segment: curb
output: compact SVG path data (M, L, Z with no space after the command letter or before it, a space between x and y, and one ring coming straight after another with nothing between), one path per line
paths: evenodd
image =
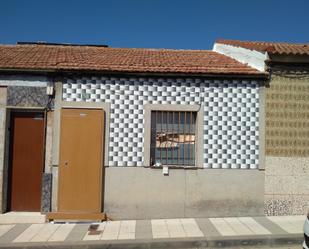
M186 238L180 239L165 239L143 240L104 241L86 241L66 242L32 243L34 242L24 243L20 243L0 244L0 248L37 249L41 248L48 249L114 249L122 249L126 248L131 249L158 249L167 248L171 249L198 248L221 248L243 246L241 247L252 246L261 246L297 245L301 245L303 241L303 234L296 234L294 235L279 235L257 236L245 236L221 237L198 238L190 239Z

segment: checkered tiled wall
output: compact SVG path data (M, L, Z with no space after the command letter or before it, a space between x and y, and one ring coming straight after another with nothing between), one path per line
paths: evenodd
M170 78L128 78L106 77L92 77L88 78L67 79L63 86L63 99L66 101L111 102L109 154L109 166L143 166L144 105L148 103L157 104L177 104L181 105L198 104L204 104L204 167L209 168L257 168L259 151L259 105L258 82L227 80L182 79Z

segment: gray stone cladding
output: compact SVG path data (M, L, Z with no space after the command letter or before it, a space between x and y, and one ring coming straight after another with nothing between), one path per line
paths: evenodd
M51 211L51 201L52 195L51 197L52 191L52 174L50 173L43 173L42 178L42 187L41 206L41 211L42 213L46 213Z
M198 78L166 78L144 77L85 77L75 78L71 77L65 80L63 84L63 101L107 102L111 104L109 154L109 166L148 166L143 164L144 120L144 104L166 104L189 105L197 104L204 108L204 142L203 146L204 154L204 168L233 168L256 169L259 163L259 85L258 81L240 80L214 80Z
M8 86L7 89L7 105L10 106L31 107L53 107L53 101L49 102L50 99L46 93L46 87L38 87L18 86Z

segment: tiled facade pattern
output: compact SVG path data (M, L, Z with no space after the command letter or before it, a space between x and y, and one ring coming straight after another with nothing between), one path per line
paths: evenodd
M288 157L292 156L301 157L309 157L309 75L309 71L306 75L298 75L298 78L293 78L279 75L273 76L270 86L266 92L266 156L284 156Z
M63 101L107 102L111 104L109 154L109 166L143 166L144 140L144 104L200 105L204 110L204 168L236 168L257 169L259 162L259 86L257 81L237 80L215 80L183 78L138 78L130 77L126 78L116 77L85 77L81 78L68 78L63 84Z

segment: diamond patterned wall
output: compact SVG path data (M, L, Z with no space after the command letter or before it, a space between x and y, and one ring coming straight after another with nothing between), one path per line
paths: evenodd
M214 80L182 78L142 78L94 77L86 78L71 78L66 80L63 85L63 101L111 102L110 125L109 158L109 166L143 166L144 110L144 105L148 103L153 104L176 104L181 105L204 104L204 168L249 168L254 169L258 167L259 145L259 104L258 83L254 81L250 82L245 80L240 81L236 80Z

